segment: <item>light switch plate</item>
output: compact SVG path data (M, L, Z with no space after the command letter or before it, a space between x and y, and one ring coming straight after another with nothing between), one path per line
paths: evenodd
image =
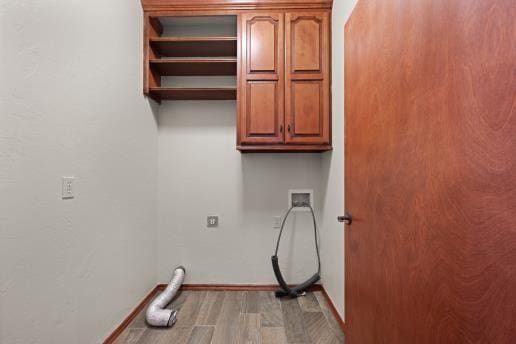
M210 228L218 227L219 221L219 217L217 216L208 216L207 219L207 227Z
M62 177L62 199L70 199L74 198L74 177Z

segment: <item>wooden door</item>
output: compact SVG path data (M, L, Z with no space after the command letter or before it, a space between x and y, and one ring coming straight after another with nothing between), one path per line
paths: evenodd
M239 143L250 144L267 144L280 143L284 141L283 127L284 117L284 23L283 14L273 13L261 13L257 14L245 14L241 16L241 38L242 42L241 63L241 106L239 118Z
M329 54L330 50L329 37L329 12L301 12L299 13L287 13L285 21L286 57L285 117L287 130L286 137L286 143L305 144L328 144L330 140L330 99Z
M516 20L516 2L512 0L400 0L359 0L345 28L345 141L345 182L346 208L355 218L345 233L347 344L478 343L507 344L516 342Z

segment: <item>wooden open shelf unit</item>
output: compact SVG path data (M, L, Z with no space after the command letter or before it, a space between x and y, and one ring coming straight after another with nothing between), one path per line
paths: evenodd
M236 100L236 85L232 87L168 87L162 84L162 76L237 76L237 36L163 36L164 28L161 19L166 17L148 16L146 20L145 39L144 72L145 82L143 92L158 102L165 100Z
M164 57L189 57L193 56L206 57L237 56L237 37L150 37L150 46L159 54Z
M237 62L236 58L201 58L197 59L189 58L165 59L150 59L150 68L157 72L162 76L207 76L230 75L236 75Z
M144 93L158 102L165 100L236 100L236 147L241 153L276 152L324 152L332 150L331 69L331 24L333 0L141 0L145 17Z
M150 94L154 97L165 100L232 100L236 99L236 87L203 88L169 87L155 87L150 89Z

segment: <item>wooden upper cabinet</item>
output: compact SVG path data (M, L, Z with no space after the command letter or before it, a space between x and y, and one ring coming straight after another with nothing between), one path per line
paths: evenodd
M239 144L276 144L284 142L284 62L284 15L276 13L261 13L257 14L245 14L241 16L241 61L243 61L241 68L240 107L239 116Z
M330 144L330 108L329 39L329 13L287 13L285 33L286 39L286 69L285 104L285 118L287 130L286 137L286 143L308 144Z
M144 12L144 52L143 56L144 84L144 94L158 102L165 100L236 100L237 124L237 149L243 152L264 152L311 151L318 152L331 150L331 60L330 29L333 0L141 0ZM224 79L214 79L203 87L190 76L236 76L235 84L228 85ZM219 80L223 80L219 86L212 86Z
M301 12L271 13L262 12L242 14L240 20L241 43L240 104L238 116L239 121L238 148L242 151L322 151L331 149L330 88L330 11L303 11Z

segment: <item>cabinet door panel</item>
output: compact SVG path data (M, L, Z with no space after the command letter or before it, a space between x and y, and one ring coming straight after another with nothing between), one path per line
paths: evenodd
M247 79L269 79L278 80L283 72L284 40L284 25L283 14L260 13L243 15L243 25L242 29L244 42L243 47L243 58L242 60L245 64L245 75Z
M286 99L285 118L288 129L285 142L295 144L330 144L330 87L329 56L330 52L329 41L329 14L324 12L286 13L286 78L285 95Z
M283 126L284 122L284 25L283 14L271 13L260 13L258 14L245 14L241 16L240 28L242 33L241 65L240 99L238 144L275 144L284 142Z
M278 114L277 87L277 83L273 81L271 82L250 81L247 85L247 113L246 122L247 133L249 137L276 136L279 129L278 125L279 121Z
M293 122L289 131L291 133L297 137L308 136L320 136L323 134L324 120L322 117L323 113L322 94L322 83L319 81L295 81L291 84L292 116Z
M305 16L303 17L299 17L291 22L290 25L291 33L289 42L291 46L291 72L314 72L321 73L321 52L322 22L315 16Z
M248 60L248 73L257 73L262 72L277 73L277 41L278 21L276 21L270 17L256 17L247 22L247 34L248 38L247 42Z

